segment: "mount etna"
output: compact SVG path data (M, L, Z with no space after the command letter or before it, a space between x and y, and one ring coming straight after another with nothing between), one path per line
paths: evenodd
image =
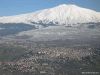
M55 7L37 11L36 12L18 15L12 16L6 16L0 17L0 74L3 75L73 75L94 74L99 75L100 73L100 12L97 12L93 10L77 6L78 5L65 4L60 5Z

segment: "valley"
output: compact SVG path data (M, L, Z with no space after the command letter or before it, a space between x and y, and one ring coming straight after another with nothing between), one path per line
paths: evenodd
M82 72L88 72L86 71L93 72L97 72L97 74L95 75L99 75L100 67L100 48L99 46L92 46L92 43L91 45L91 46L81 46L71 47L63 44L68 41L66 40L63 41L59 40L58 41L44 42L32 42L26 41L28 42L22 41L23 42L13 41L7 41L0 44L0 53L3 55L0 55L1 59L0 57L0 74L13 75L32 75L66 75L82 75ZM91 42L93 43L95 42Z
M86 27L84 27L84 29L81 27L58 27L54 26L53 28L51 27L49 27L37 30L31 30L19 33L16 35L10 35L5 37L1 37L0 42L0 74L11 75L82 75L82 73L87 72L97 72L97 74L95 75L99 75L100 67L100 45L100 34L99 27L90 28ZM34 38L32 34L34 34L37 38L37 40L35 39ZM37 36L35 35L38 35L38 32L40 32L39 36ZM41 39L41 37L46 39L45 40ZM50 37L50 38L48 41L49 36ZM50 36L52 36L53 37L51 38ZM52 39L53 38L55 38L56 39ZM47 32L48 30L48 34ZM58 37L56 38L54 37ZM33 32L30 32L31 31ZM31 34L28 34L29 33Z

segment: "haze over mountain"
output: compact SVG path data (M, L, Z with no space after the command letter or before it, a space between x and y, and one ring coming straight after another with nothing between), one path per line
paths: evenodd
M21 23L33 25L36 24L40 24L44 25L46 24L51 25L55 24L56 25L65 25L72 24L70 25L74 24L83 23L96 22L94 23L100 22L100 13L89 9L84 8L74 5L68 4L70 5L63 4L58 6L57 6L53 8L46 9L31 13L18 15L12 16L8 16L0 17L0 23L5 23L3 24L8 23Z

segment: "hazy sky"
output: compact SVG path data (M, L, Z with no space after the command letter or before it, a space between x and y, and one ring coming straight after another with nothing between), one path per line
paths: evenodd
M13 15L15 15L25 13L32 12L43 9L52 7L62 4L73 4L78 5L82 7L89 8L100 12L100 0L0 0L0 16Z

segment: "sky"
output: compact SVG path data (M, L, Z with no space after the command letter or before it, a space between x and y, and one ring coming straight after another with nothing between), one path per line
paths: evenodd
M0 16L8 16L21 14L33 12L39 10L46 9L47 8L51 8L61 4L73 4L86 8L92 9L96 11L100 12L100 0L0 0Z

